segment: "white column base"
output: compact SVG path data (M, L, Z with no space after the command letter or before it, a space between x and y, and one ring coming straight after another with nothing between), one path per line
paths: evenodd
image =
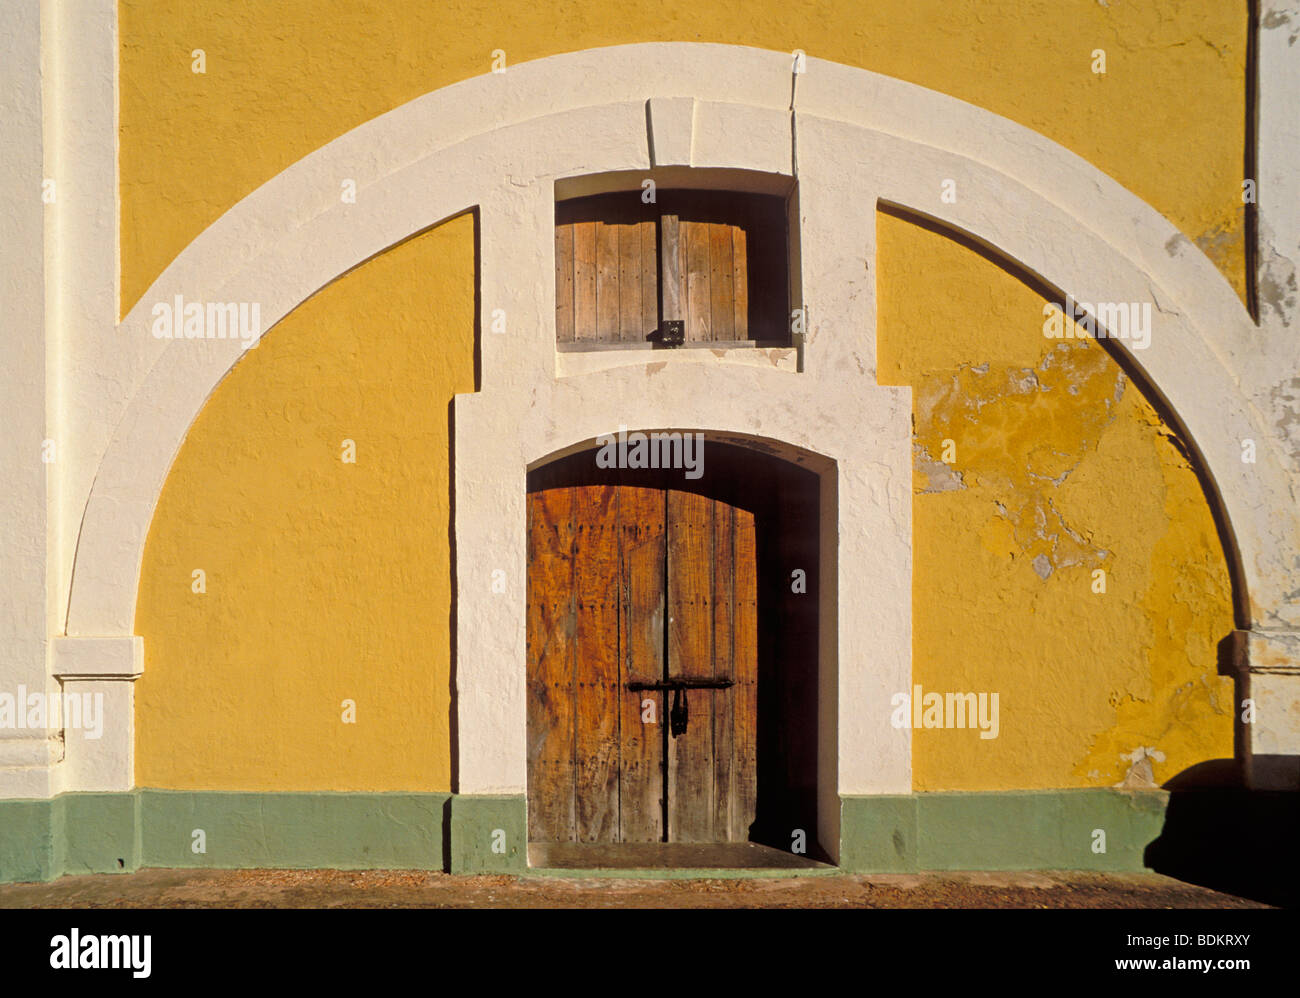
M1254 703L1254 721L1248 725L1250 757L1249 780L1252 789L1300 789L1300 632L1262 631L1250 631L1248 640L1250 696Z
M143 672L143 640L136 636L54 639L55 674L62 687L64 712L61 721L64 746L63 764L56 769L56 792L81 791L118 791L132 789L134 780L133 683ZM83 712L79 719L72 714L79 707Z

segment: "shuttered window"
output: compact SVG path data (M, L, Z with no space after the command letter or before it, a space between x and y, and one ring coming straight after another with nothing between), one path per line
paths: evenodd
M561 349L586 349L616 344L649 346L660 340L665 320L681 320L687 345L709 342L788 344L788 278L785 200L781 197L713 191L658 191L655 204L643 204L640 190L574 199L557 203L555 238L556 282L556 337Z

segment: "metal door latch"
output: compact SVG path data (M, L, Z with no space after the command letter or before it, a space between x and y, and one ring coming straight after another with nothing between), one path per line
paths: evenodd
M673 699L669 715L669 728L671 735L675 738L685 733L689 722L689 715L687 691L691 689L726 689L734 686L734 680L701 678L668 680L654 682L636 681L627 683L627 689L631 691L673 691Z

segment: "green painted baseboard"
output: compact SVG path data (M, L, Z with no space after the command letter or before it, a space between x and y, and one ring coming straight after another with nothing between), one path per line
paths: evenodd
M40 881L67 874L127 872L146 866L184 868L385 868L445 870L445 829L450 793L252 793L198 792L139 789L121 793L69 793L47 800L0 801L0 882Z
M448 870L452 873L523 873L527 866L527 833L526 800L524 796L497 796L455 795L450 802L450 841Z
M139 793L139 826L142 836L142 865L167 867L332 868L345 869L390 868L443 870L444 866L444 814L450 794L432 793L213 793L143 790Z
M141 867L413 869L509 873L526 872L526 802L523 796L475 796L438 793L228 793L139 789L123 793L73 793L46 800L0 801L0 882L46 880L66 874L132 871ZM1063 869L1111 871L1144 871L1165 827L1171 794L1161 791L1076 790L859 796L842 798L840 869L846 872Z
M61 818L56 822L55 815L62 807L51 801L24 801L0 801L0 882L49 880L62 874L55 855L55 843L63 839Z
M1170 795L1163 791L1125 792L1103 789L1051 791L918 793L913 795L843 797L841 812L841 868L853 872L907 872L919 870L1015 870L1048 869L1113 871L1141 871L1149 868L1144 859L1147 847L1160 836Z

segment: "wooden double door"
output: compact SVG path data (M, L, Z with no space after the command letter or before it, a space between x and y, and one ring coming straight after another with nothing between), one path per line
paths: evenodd
M758 782L758 570L754 514L729 502L672 487L605 483L559 485L533 489L528 496L528 836L531 842L625 843L746 841L755 819Z

